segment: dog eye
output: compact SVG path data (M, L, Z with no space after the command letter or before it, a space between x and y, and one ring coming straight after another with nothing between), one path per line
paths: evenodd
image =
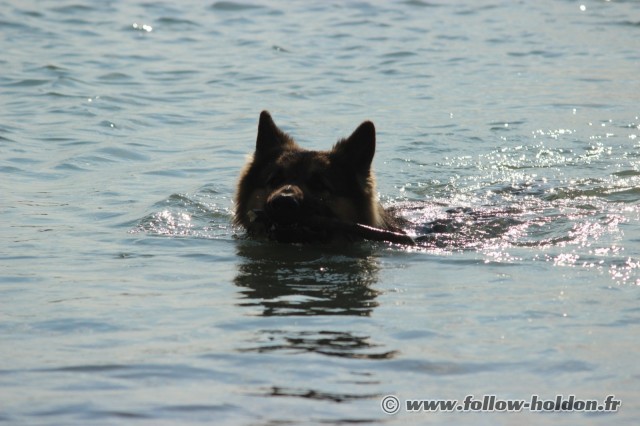
M308 182L309 188L314 191L332 191L332 186L326 177L319 175L315 175L310 178Z
M266 181L267 185L272 187L276 187L281 185L284 181L284 174L280 171L275 171L269 175Z

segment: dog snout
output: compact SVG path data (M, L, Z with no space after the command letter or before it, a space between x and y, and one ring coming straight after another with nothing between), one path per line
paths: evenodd
M297 199L293 195L287 194L281 194L271 200L271 207L276 211L296 211L299 207L299 203Z
M303 199L303 193L301 189L294 185L286 185L273 192L269 197L267 201L267 211L271 219L277 223L282 224L290 224L296 222L298 219L300 209Z

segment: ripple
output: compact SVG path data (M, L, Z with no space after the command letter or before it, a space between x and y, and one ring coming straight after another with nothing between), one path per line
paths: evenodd
M72 172L85 172L91 170L72 163L66 163L66 162L55 166L54 169L59 171Z
M612 175L619 177L631 177L640 176L640 171L636 170L625 170L621 171L612 173Z
M6 20L2 19L0 22L0 28L11 30L19 30L25 33L32 33L38 30L36 28L29 25L22 20Z
M429 2L422 0L406 0L402 2L402 4L413 7L418 7L422 8L431 7L438 7L442 5L430 2Z
M54 12L67 15L72 14L81 13L81 14L96 10L94 7L83 4L73 4L69 5L52 7L50 10Z
M254 4L229 1L218 1L211 5L211 9L218 11L231 12L238 12L250 10L263 9L263 6Z
M419 359L399 359L397 360L392 360L378 364L377 368L390 369L397 372L404 371L410 371L414 374L425 374L433 376L445 376L473 374L503 370L513 370L520 369L523 365L521 361L505 362L465 362L443 361L430 361Z
M70 318L62 318L60 319L50 320L38 322L31 325L34 329L50 332L67 334L72 333L105 333L119 330L121 328L109 323L96 321L88 319Z
M49 79L24 79L19 81L7 84L2 85L8 87L30 87L39 86L47 84L49 84L53 81Z
M173 17L161 17L156 21L159 26L183 29L199 27L200 24L192 20Z
M640 28L640 21L635 21L625 20L623 21L615 22L612 24L621 26L626 27Z
M133 77L125 73L119 72L109 72L111 73L104 74L98 77L99 80L106 81L112 81L120 85L123 81L127 81L133 79Z
M121 148L111 147L103 148L97 151L105 154L110 157L120 160L133 161L149 161L150 157L148 155L127 149ZM107 127L114 127L111 122L103 122L103 125Z
M334 402L343 402L360 399L371 399L377 396L377 394L359 394L341 393L320 391L308 388L303 388L283 387L273 386L267 393L268 396L281 397L295 397L321 401L326 400Z
M345 332L322 331L316 332L285 332L277 330L265 331L260 333L260 339L269 342L253 347L240 349L241 352L249 352L268 353L281 351L287 353L304 353L311 352L326 356L353 359L367 359L371 360L390 359L398 355L397 351L376 351L375 349L378 345L370 342L371 338L367 336L358 336Z

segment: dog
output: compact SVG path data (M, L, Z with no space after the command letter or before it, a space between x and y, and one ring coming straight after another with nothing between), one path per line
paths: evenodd
M307 150L300 147L293 138L277 127L268 111L262 111L259 120L255 151L241 172L235 198L234 224L245 229L249 237L266 238L283 242L319 242L368 239L388 240L408 238L401 228L402 220L382 207L377 199L376 184L372 168L376 145L376 133L374 124L370 121L363 121L349 137L339 140L330 150L324 151Z

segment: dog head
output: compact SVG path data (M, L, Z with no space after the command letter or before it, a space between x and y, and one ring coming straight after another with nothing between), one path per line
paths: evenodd
M292 138L277 127L269 113L264 110L260 116L255 152L241 173L236 195L235 224L242 226L253 236L267 235L279 240L303 241L330 238L332 233L312 225L314 218L333 219L343 222L380 226L382 219L380 215L381 209L376 199L375 180L370 166L375 152L375 126L369 121L365 121L347 138L340 140L329 151L315 151L302 149Z

